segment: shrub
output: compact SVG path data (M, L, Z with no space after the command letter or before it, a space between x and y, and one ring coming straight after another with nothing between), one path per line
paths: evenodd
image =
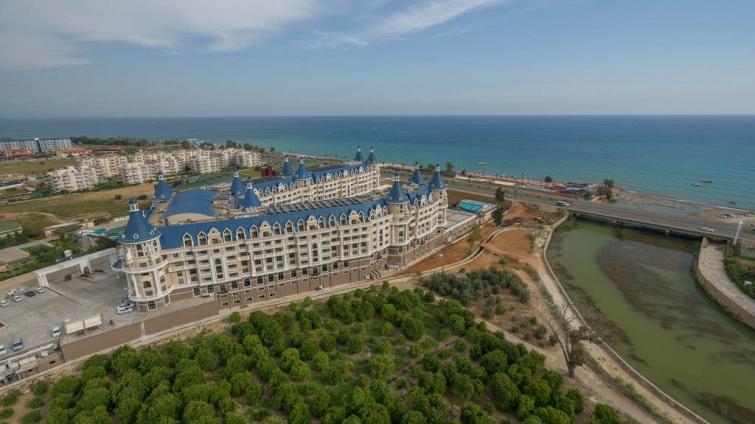
M229 322L232 323L237 323L241 321L241 316L239 312L235 311L229 315Z
M33 386L32 391L35 395L39 396L43 395L48 392L49 387L48 383L43 381L39 382Z
M0 410L0 418L7 418L11 417L14 413L15 412L13 408L9 407L7 407Z
M27 406L32 409L36 409L41 408L44 404L45 403L43 398L38 396L35 396L35 397L28 401Z
M39 410L32 410L23 416L21 422L24 424L30 424L35 423L39 421L41 417L41 414Z
M4 407L10 407L14 405L17 401L20 395L20 391L15 389L10 391L0 400L0 404Z

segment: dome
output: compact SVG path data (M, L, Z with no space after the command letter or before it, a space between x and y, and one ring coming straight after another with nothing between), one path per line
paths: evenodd
M366 163L369 164L374 164L378 162L374 153L374 149L371 147L370 146L369 154L366 160Z
M297 170L296 173L296 178L299 179L305 179L310 177L310 173L306 171L306 169L304 165L304 160L300 159L299 165Z
M386 199L387 203L399 203L408 202L404 191L400 183L399 176L400 175L396 174L393 184Z
M240 178L238 170L236 170L233 177L230 187L230 193L234 196L239 196L243 194L244 190L244 186Z
M155 187L155 192L153 196L153 200L160 202L164 202L170 199L174 194L172 189L165 179L164 171L159 171L157 175L158 181Z
M293 170L289 161L289 160L288 156L285 156L283 165L281 170L281 174L284 176L292 176L293 174Z
M422 176L419 169L419 163L415 161L415 166L412 174L409 181L411 184L418 185L422 185L423 181Z
M154 227L150 225L145 214L141 211L135 198L131 198L129 202L129 218L125 229L120 240L121 243L137 243L146 241L160 236L159 231Z
M361 149L358 145L357 150L354 159L355 162L362 162L364 161L363 156L361 152Z
M431 180L429 185L432 190L438 190L445 189L446 187L441 175L439 166L437 165L436 164L436 169L434 174Z

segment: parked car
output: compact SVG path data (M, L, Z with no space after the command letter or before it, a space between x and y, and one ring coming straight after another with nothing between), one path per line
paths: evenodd
M54 326L51 330L51 336L54 338L58 338L62 336L62 332L60 326Z
M133 307L120 304L116 306L116 313L119 314L126 314L132 312L134 308Z
M6 300L1 300L0 303L0 307L6 307L10 305L10 304L11 303Z
M37 293L42 293L46 291L45 287L40 286L34 289Z
M7 350L4 345L0 344L0 356L5 356L7 354Z
M72 275L69 273L70 274L65 274L64 279L64 281L70 281L72 279Z
M18 351L23 349L24 347L23 342L21 338L17 338L13 340L12 345L12 350L14 351Z
M14 295L11 297L14 302L18 302L22 300L22 298L21 297L17 295Z
M28 297L32 297L36 296L37 292L33 290L29 290L24 293L24 295Z

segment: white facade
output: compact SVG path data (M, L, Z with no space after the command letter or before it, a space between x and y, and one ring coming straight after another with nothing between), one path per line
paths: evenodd
M87 165L83 164L78 167L70 166L52 171L48 173L47 181L53 192L67 191L71 192L91 189L105 180L99 177L96 171Z

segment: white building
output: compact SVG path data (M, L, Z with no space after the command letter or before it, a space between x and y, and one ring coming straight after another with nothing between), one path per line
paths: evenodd
M53 192L57 192L66 191L71 192L91 189L105 181L98 176L97 172L86 164L83 164L77 167L71 166L53 171L48 173L47 180L50 187Z

